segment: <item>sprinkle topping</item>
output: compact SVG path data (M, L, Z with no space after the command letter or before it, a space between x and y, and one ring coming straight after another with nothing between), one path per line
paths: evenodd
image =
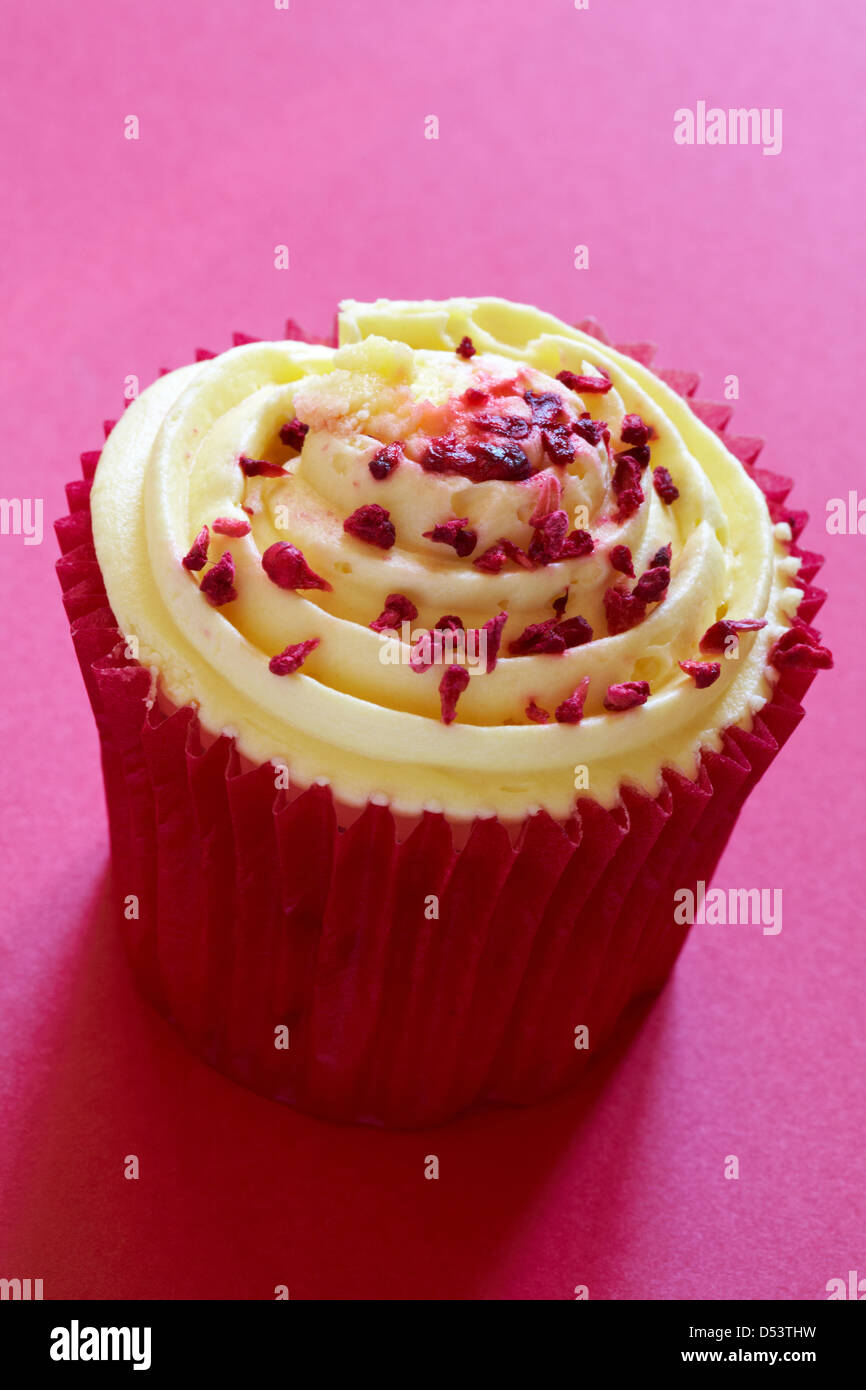
M369 471L377 481L382 481L389 476L399 465L403 456L402 449L399 443L394 442L379 449L369 461Z
M282 467L264 460L256 460L240 454L238 461L243 472L246 477L264 476L269 477L286 477L290 476Z
M676 501L680 494L668 470L663 467L656 467L653 471L653 482L655 490L660 499L668 505Z
M206 524L197 535L188 553L183 557L182 564L188 571L200 571L206 565L209 543L209 530Z
M592 640L593 632L591 626L583 616L576 616L559 622L556 630L565 642L566 649L571 649L585 644Z
M470 386L464 393L463 398L464 402L470 406L478 406L486 403L489 399L489 393L479 388Z
M624 589L610 588L605 592L603 600L609 636L617 635L625 632L638 625L645 618L646 608L644 601Z
M459 697L469 684L470 677L466 668L458 665L449 665L444 672L438 687L439 691L441 708L441 721L447 725L451 724L456 717L457 705Z
M486 643L487 659L486 670L489 674L494 670L497 663L501 642L503 629L508 617L507 612L501 612L497 615L483 624L482 631L486 633Z
M266 549L262 557L262 566L269 579L280 588L293 590L308 589L330 592L332 588L331 584L312 570L301 551L289 542L276 542Z
M217 517L212 523L214 532L235 538L240 538L250 533L251 528L250 523L246 518Z
M533 698L528 703L525 710L525 714L530 721L541 724L549 723L550 719L550 715L548 711L539 706Z
M238 595L234 586L235 570L233 559L230 551L226 551L201 581L200 589L212 607L220 607L236 599Z
M568 532L569 520L567 512L560 509L550 513L537 525L529 546L528 556L536 565L550 565L561 558Z
M605 420L593 420L587 412L579 417L572 427L574 433L593 446L597 446L603 440L607 443L610 437L610 432Z
M280 439L283 444L300 452L309 429L309 426L296 417L281 426L279 433Z
M468 528L468 517L454 519L436 526L431 530L422 533L424 538L453 547L459 557L463 558L471 554L477 544L477 534L474 529Z
M620 437L624 443L640 446L646 445L650 438L650 428L638 414L626 414L623 419L620 431Z
M574 725L581 722L583 715L585 700L590 681L588 676L584 676L572 694L555 709L555 720L560 723Z
M685 660L677 662L680 667L694 682L696 688L701 689L707 688L719 678L721 671L721 666L719 662L702 662L694 660Z
M650 693L649 683L645 681L627 681L617 684L613 684L609 686L603 702L605 709L615 713L631 709L646 703Z
M357 539L384 550L390 549L396 542L396 532L388 511L377 504L369 504L358 507L343 523L343 530Z
M632 597L646 603L652 603L659 602L665 595L670 583L670 570L665 566L660 566L648 569L643 573L632 591Z
M634 577L635 573L631 551L629 547L620 543L612 548L610 554L610 561L613 568L628 577Z
M612 488L618 499L617 522L625 521L639 509L644 500L644 495L641 484L641 467L635 458L629 453L618 454L612 481Z
M735 637L741 632L758 631L767 626L766 621L746 619L742 620L722 619L711 626L702 637L699 645L702 653L725 653L730 638Z
M388 630L397 630L403 621L412 621L418 617L418 610L415 604L403 594L393 593L387 596L382 614L368 625L373 631L378 633Z
M607 373L599 370L599 376L580 375L564 369L557 374L557 379L563 383L567 388L579 394L605 394L611 390L613 383Z
M555 618L542 622L528 625L520 635L509 643L509 653L513 656L520 656L546 654L560 654L566 650L565 637L558 631L559 625Z
M563 547L562 553L560 558L565 559L585 557L593 552L595 543L590 533L582 529L576 529L570 533Z
M303 665L309 653L319 646L320 638L314 638L287 646L283 651L269 660L269 669L274 675L283 676L293 674Z

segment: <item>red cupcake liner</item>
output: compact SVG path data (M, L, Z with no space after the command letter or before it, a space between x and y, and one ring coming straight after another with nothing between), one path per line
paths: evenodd
M70 513L55 524L62 554L57 566L73 641L98 728L109 820L115 898L128 952L144 992L202 1059L258 1092L331 1120L413 1127L437 1123L482 1102L531 1103L574 1084L608 1039L630 1003L664 985L690 928L673 923L674 891L711 878L742 804L798 722L814 669L786 666L751 731L727 729L719 752L704 750L695 781L669 769L655 798L625 785L611 812L583 797L567 825L540 813L526 820L515 842L498 819L477 820L461 848L455 846L446 817L427 813L401 842L390 809L370 803L346 830L329 787L276 792L271 763L246 771L230 737L205 744L193 708L164 713L152 700L150 673L129 656L107 599L92 541L89 494L99 452L82 454L83 479L66 487ZM692 399L699 380L693 373L659 372L721 437L767 496L772 518L791 523L804 596L796 623L808 647L819 641L811 622L825 595L811 584L823 558L797 548L806 514L786 508L791 481L756 466L762 442L729 434L730 408ZM652 346L632 343L619 348L649 365ZM439 897L439 918L427 920L423 908L431 894ZM575 1047L575 1029L588 1028L589 1049ZM279 1026L288 1027L288 1049L274 1046Z

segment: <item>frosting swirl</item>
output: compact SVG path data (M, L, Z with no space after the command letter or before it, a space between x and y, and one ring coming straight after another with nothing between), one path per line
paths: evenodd
M772 692L767 653L794 616L800 596L787 528L772 526L763 495L719 439L647 368L538 310L492 299L341 305L338 349L294 342L249 344L162 377L131 406L109 437L99 464L92 501L96 549L112 608L169 703L196 705L207 733L232 732L244 756L287 763L298 786L326 778L342 802L358 806L377 793L407 816L433 806L460 820L489 812L517 820L540 805L561 818L574 806L577 766L586 769L582 791L611 806L624 780L655 792L664 765L694 776L701 746L718 746L721 728L749 722ZM702 638L720 619L758 623L718 653L719 675L706 685Z

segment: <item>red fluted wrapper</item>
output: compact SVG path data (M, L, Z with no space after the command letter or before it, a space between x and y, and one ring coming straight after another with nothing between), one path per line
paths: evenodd
M426 813L402 841L389 808L371 802L346 830L329 786L278 791L272 763L248 770L228 737L203 740L192 708L163 713L152 697L150 674L134 660L110 610L92 542L88 493L99 453L82 454L83 479L67 486L70 513L55 524L63 556L57 564L72 636L98 728L110 828L115 900L130 958L145 993L200 1057L254 1090L328 1119L411 1127L437 1123L482 1102L530 1103L569 1087L603 1046L630 1002L663 986L689 930L672 919L675 889L710 880L744 800L803 715L800 700L815 674L808 662L787 664L751 731L727 729L720 752L704 751L695 782L670 769L656 798L625 786L613 811L583 797L567 825L540 813L527 819L516 838L496 819L479 820L458 849L445 816ZM806 515L785 507L791 482L756 466L762 441L731 436L728 406L692 400L694 411L717 432L764 491L773 519L791 523L804 595L796 625L807 648L819 641L810 624L825 596L811 584L822 558L797 548ZM699 380L691 372L659 372L682 395L692 397ZM653 349L641 342L620 348L648 365ZM575 1046L575 1029L587 1028L589 1048Z

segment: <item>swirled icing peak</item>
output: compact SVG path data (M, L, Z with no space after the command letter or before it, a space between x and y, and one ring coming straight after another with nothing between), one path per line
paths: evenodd
M720 729L750 720L771 693L770 647L789 626L800 596L784 528L773 528L762 494L717 437L649 369L538 310L497 300L342 305L338 348L293 342L248 344L161 378L128 410L106 444L93 493L94 534L110 602L125 631L135 634L164 701L195 704L207 732L231 731L249 759L285 761L299 786L324 777L350 806L378 793L407 815L435 805L464 820L485 812L516 819L540 805L561 818L570 814L577 788L610 806L624 780L655 791L664 765L694 776L701 747L718 745Z

